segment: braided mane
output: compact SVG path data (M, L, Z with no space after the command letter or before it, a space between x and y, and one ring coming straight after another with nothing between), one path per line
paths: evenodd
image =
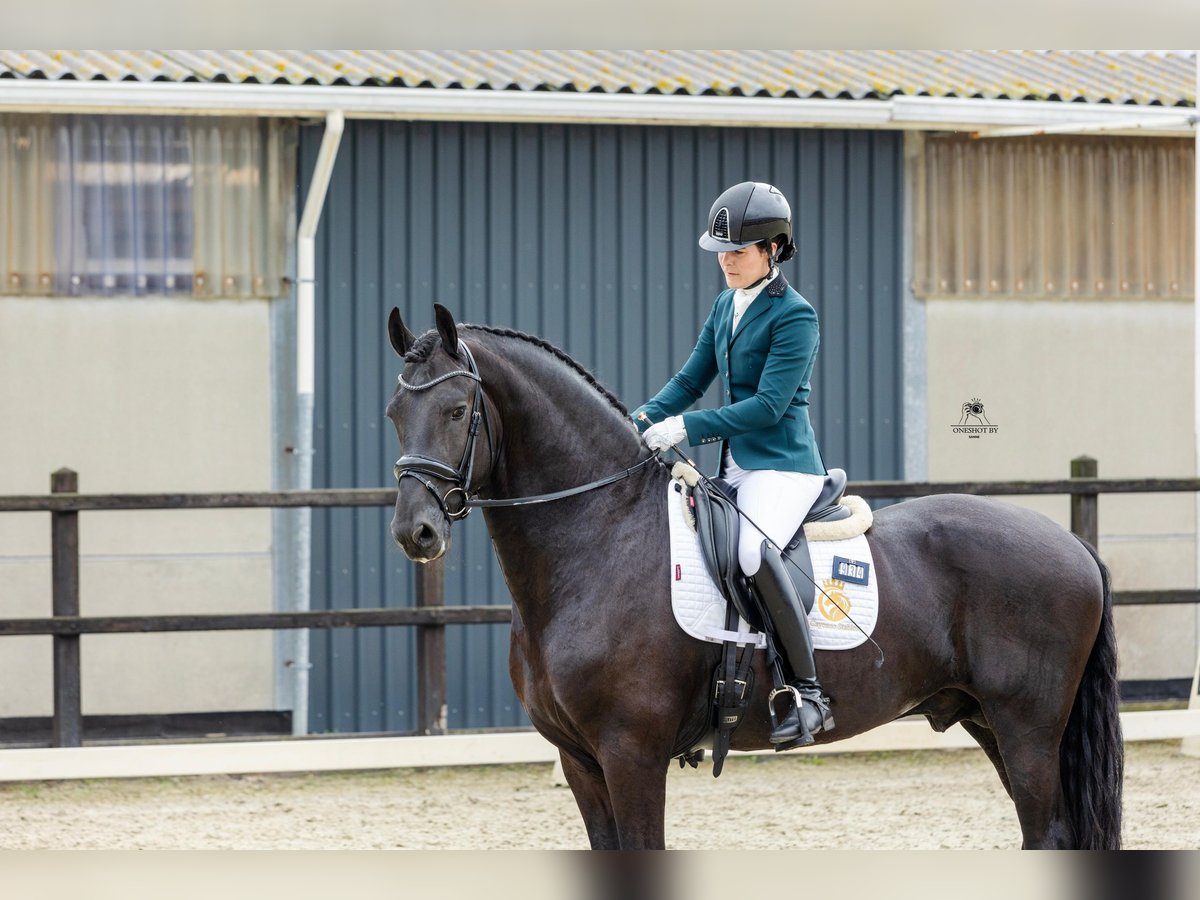
M590 372L564 351L544 339L516 330L483 325L459 324L459 328L471 329L503 337L514 338L530 344L548 352L573 370L606 399L608 403L624 417L628 415L628 410L621 400L604 385ZM435 329L423 334L417 339L404 358L406 363L417 363L426 362L437 347L441 346L440 336Z

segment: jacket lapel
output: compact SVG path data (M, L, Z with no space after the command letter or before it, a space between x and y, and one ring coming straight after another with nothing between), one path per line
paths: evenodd
M741 318L737 331L732 333L728 346L732 348L733 343L745 332L751 321L761 315L771 306L773 299L765 288L754 299ZM730 326L732 328L732 307L731 305Z
M732 323L732 319L734 311L734 294L732 291L729 296L729 302L726 311L722 316L718 326L717 343L718 352L717 355L720 356L720 348L728 349L730 342Z
M743 315L736 333L732 333L732 320L734 309L734 303L731 296L728 318L725 324L727 340L725 344L727 350L731 349L733 343L739 335L743 333L750 321L759 316L769 308L774 298L783 296L789 284L781 271L777 271L776 277L764 287L752 302Z

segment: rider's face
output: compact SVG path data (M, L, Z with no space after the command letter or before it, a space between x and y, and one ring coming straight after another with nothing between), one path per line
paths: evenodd
M747 288L767 275L770 269L768 254L756 244L736 250L717 253L720 267L725 275L727 286L731 288Z

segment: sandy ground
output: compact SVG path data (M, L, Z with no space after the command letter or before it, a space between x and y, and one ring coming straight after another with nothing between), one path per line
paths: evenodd
M542 764L328 774L229 776L0 784L0 848L327 849L412 848L587 848L586 836L569 788L552 786L550 766ZM807 849L1012 848L1021 843L1015 812L989 762L979 750L937 752L731 758L719 780L706 765L697 770L672 768L668 781L667 842L673 848L803 848ZM1200 759L1180 755L1177 742L1131 744L1127 749L1124 841L1129 848L1194 849L1200 847Z

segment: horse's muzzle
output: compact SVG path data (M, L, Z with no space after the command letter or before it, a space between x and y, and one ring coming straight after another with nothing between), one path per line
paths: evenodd
M410 559L416 562L430 562L443 556L449 548L448 531L444 524L441 526L423 517L402 524L394 517L391 524L391 534L396 543Z

